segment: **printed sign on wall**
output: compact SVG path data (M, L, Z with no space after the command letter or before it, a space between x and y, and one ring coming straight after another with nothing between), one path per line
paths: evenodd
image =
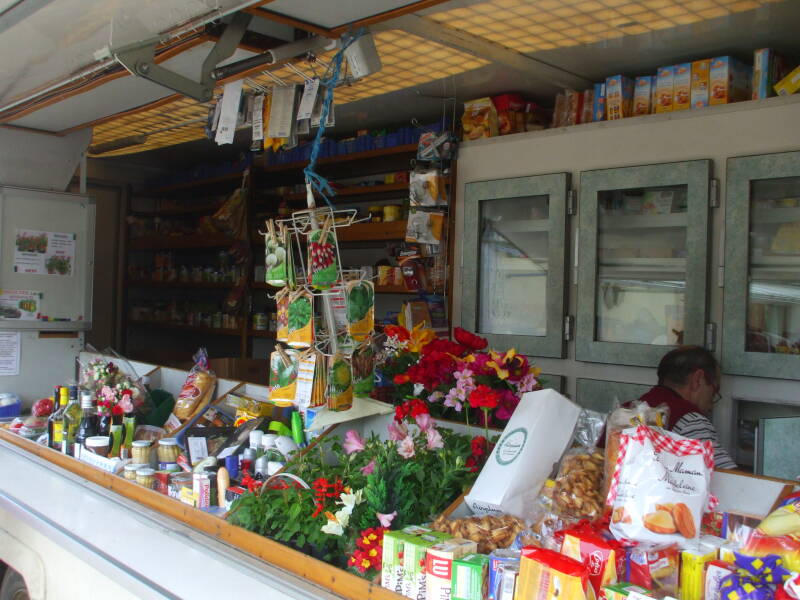
M48 232L18 229L16 233L14 265L14 272L28 274L40 274L66 276L72 276L74 266L76 242L76 235L71 233Z

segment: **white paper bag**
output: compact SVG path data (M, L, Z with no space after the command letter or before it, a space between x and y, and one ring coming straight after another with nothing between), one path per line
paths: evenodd
M547 389L524 394L469 494L464 498L469 508L476 514L509 514L525 519L527 510L571 441L581 408L562 395L552 390Z

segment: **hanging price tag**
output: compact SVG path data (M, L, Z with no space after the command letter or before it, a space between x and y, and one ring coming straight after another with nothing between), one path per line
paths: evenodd
M273 87L272 101L269 118L268 133L268 137L275 138L289 138L292 132L294 118L294 108L296 95L295 90L295 85L289 86L279 86Z
M264 95L260 94L255 96L252 113L252 141L264 140L263 116Z
M311 118L314 107L320 86L320 82L318 78L305 81L303 92L299 106L297 116L298 121Z
M235 133L243 83L243 79L225 84L221 104L220 115L215 140L218 145L233 143Z

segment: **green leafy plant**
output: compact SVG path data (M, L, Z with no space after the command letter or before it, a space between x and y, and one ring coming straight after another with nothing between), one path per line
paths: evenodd
M372 285L367 282L360 282L350 287L347 299L347 315L349 323L355 323L365 318L374 304L374 290Z
M312 309L310 300L306 297L299 297L290 303L288 311L288 326L290 332L299 330L308 325L312 315Z

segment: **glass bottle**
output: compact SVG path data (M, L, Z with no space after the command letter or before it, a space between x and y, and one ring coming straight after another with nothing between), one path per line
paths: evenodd
M48 443L51 448L58 451L62 451L63 435L64 414L69 398L69 391L67 387L61 387L59 391L59 408L53 413L48 421Z
M93 403L92 391L81 391L81 403L82 415L75 438L74 449L74 457L79 458L86 438L97 435L97 422L98 418Z
M54 448L53 441L54 438L53 433L53 418L55 414L59 409L60 395L60 386L54 386L53 403L53 408L52 412L48 417L47 430L48 428L48 447Z
M77 432L80 423L82 419L83 414L78 395L78 387L74 385L69 387L69 400L64 413L62 453L74 456L74 445Z

